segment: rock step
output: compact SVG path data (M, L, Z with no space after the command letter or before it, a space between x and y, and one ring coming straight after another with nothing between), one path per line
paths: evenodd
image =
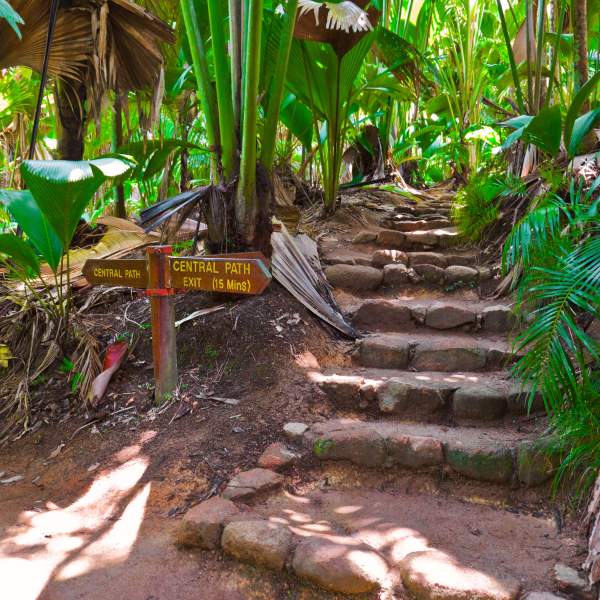
M444 371L442 372L496 370L512 363L515 359L507 342L488 338L451 333L447 335L430 333L426 331L392 334L376 334L368 336L358 342L354 358L356 363L364 367L421 371Z
M385 227L398 231L403 232L423 231L449 227L452 225L451 220L440 217L436 219L420 220L391 218L384 221Z
M328 489L295 494L280 494L249 507L214 497L190 509L180 523L175 543L184 549L221 549L231 559L279 572L286 570L300 579L330 592L347 595L382 591L386 597L401 586L415 598L443 600L518 600L522 587L542 589L552 587L547 576L557 556L565 556L570 560L578 548L566 549L556 531L553 519L544 514L512 513L493 506L456 499L424 494L394 493L365 489ZM330 597L322 592L313 592L310 597Z
M404 250L413 250L436 247L445 248L449 248L456 245L460 242L460 237L458 231L455 227L442 228L427 230L421 230L406 232L397 231L393 229L383 229L378 233L376 243L382 247Z
M348 290L361 291L372 291L382 286L391 289L408 284L429 284L441 286L453 286L457 287L474 286L481 282L489 280L492 276L491 270L487 268L475 268L464 266L454 265L443 268L430 264L418 264L413 267L407 267L403 262L402 252L387 250L383 254L375 253L372 262L375 266L356 264L357 258L348 258L355 264L337 264L326 267L324 273L331 286ZM396 262L388 264L382 264L391 259Z
M354 306L348 311L351 315L354 326L359 330L381 332L400 332L409 330L417 326L423 326L437 330L445 330L461 328L466 331L507 332L514 330L517 324L517 319L510 305L498 303L494 304L463 301L428 300L401 300L371 299L363 302L358 306Z
M527 486L541 485L554 475L558 462L550 459L548 453L553 443L552 439L501 428L477 428L459 427L451 428L444 426L406 422L376 421L362 421L355 419L338 419L314 424L304 433L304 444L312 448L313 456L321 461L340 460L370 468L389 468L394 467L412 470L441 467L469 479L498 484L521 484Z
M338 408L353 410L371 410L405 419L432 421L447 421L450 414L455 422L472 424L498 421L507 415L517 416L528 414L528 396L517 382L509 380L507 372L475 373L457 373L394 371L371 369L359 374L349 369L338 370L334 373L312 373L311 378ZM532 408L533 413L543 412L544 406L540 397L536 395Z

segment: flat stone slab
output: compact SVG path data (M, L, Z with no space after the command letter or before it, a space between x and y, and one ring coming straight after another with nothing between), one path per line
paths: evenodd
M426 381L407 382L401 378L393 377L376 387L376 396L380 412L399 415L406 418L427 416L440 411L445 407L453 392L456 388L451 384Z
M247 499L255 495L277 489L283 484L283 476L270 470L260 468L256 468L248 471L242 472L232 478L223 492L223 497L230 500L238 500Z
M479 273L477 269L466 266L452 265L445 269L446 280L448 284L455 284L461 282L465 284L476 282L478 279Z
M415 600L440 600L444 599L455 600L517 600L521 586L518 581L514 579L500 580L476 570L468 568L446 553L435 550L426 550L409 554L399 565L399 570L405 587Z
M450 305L440 301L433 304L427 309L425 324L429 327L436 329L443 330L456 328L461 326L474 324L477 319L477 313L471 309L456 305Z
M449 265L446 256L440 253L428 252L411 252L407 253L408 263L411 267L424 264L433 265L441 268L445 268Z
M221 536L225 523L231 518L240 514L240 509L229 500L216 496L189 509L175 533L175 544L182 547L197 547L211 550L216 549L220 546Z
M407 325L411 323L411 309L401 303L387 300L367 300L358 309L355 313L352 319L354 326L361 330L376 331L380 330L385 331L396 331L405 329Z
M381 335L366 338L360 343L358 353L358 360L360 364L366 367L388 368L395 369L405 369L408 365L410 349L410 344L409 340L399 339L390 335Z
M375 242L377 238L377 232L365 230L366 231L361 231L356 234L352 240L352 244L366 244Z
M338 538L334 541L320 538L308 538L300 543L296 549L292 563L292 567L297 576L329 591L345 594L359 594L368 592L378 588L387 576L388 567L384 558L369 546L351 538Z
M454 394L453 399L453 413L457 419L484 421L492 421L501 419L506 412L506 391L500 388L492 387L485 385L477 385L458 389Z
M282 570L286 563L293 547L293 536L289 529L282 525L262 520L251 520L231 523L225 527L222 537L222 546L225 553L241 561L275 570Z
M517 318L512 311L511 308L504 305L496 305L485 307L482 311L482 328L487 331L504 332L509 331L515 328L517 324Z
M377 244L380 246L384 246L389 249L402 249L405 244L406 234L395 230L390 230L386 229L379 232L377 239Z
M324 271L326 277L328 281L332 286L350 290L363 291L373 290L379 287L383 281L383 274L381 270L369 266L353 265L345 265L339 264L326 267Z

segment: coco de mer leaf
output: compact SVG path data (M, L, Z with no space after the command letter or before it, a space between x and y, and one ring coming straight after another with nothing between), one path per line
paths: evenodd
M58 236L41 211L32 194L29 190L0 190L0 204L4 205L13 218L20 226L30 241L54 272L57 269L63 253L63 247Z

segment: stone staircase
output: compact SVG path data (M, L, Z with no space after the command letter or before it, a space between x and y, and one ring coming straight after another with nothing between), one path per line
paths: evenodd
M340 304L362 336L352 348L349 363L309 374L333 407L337 417L310 424L290 423L285 428L286 442L269 446L256 469L237 475L223 492L223 498L214 498L193 508L184 519L178 539L182 545L222 550L234 559L276 570L287 570L322 590L314 598L339 598L361 593L370 598L418 600L547 600L580 595L555 596L549 574L565 546L543 506L556 462L548 457L543 406L538 397L533 400L532 415L528 415L526 393L510 379L511 339L519 325L510 300L490 301L481 298L485 288L493 285L494 270L480 263L480 253L460 246L460 238L450 219L449 198L416 204L399 200L396 206L377 207L378 226L322 240L321 250L326 273ZM314 482L282 492L287 479L276 471L298 470L300 465ZM431 481L450 481L458 491L431 492ZM523 496L533 501L538 510L513 510ZM413 493L406 491L422 476L428 483ZM336 465L344 466L354 483L336 473ZM415 479L405 487L407 474ZM387 489L383 482L397 481Z

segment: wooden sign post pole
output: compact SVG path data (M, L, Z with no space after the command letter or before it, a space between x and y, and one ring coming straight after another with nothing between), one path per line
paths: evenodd
M156 246L147 248L147 259L90 259L84 264L83 273L90 285L113 285L145 289L151 305L152 344L156 392L155 397L158 404L168 401L177 389L178 380L174 294L191 290L246 295L261 295L272 280L267 259L258 252L200 257L172 257L172 246Z
M171 246L157 246L147 248L147 253L149 257L149 282L147 294L150 298L151 310L152 342L155 382L155 399L159 404L171 398L177 387L178 381L174 296L175 291L167 287L167 280L168 258L172 251Z

